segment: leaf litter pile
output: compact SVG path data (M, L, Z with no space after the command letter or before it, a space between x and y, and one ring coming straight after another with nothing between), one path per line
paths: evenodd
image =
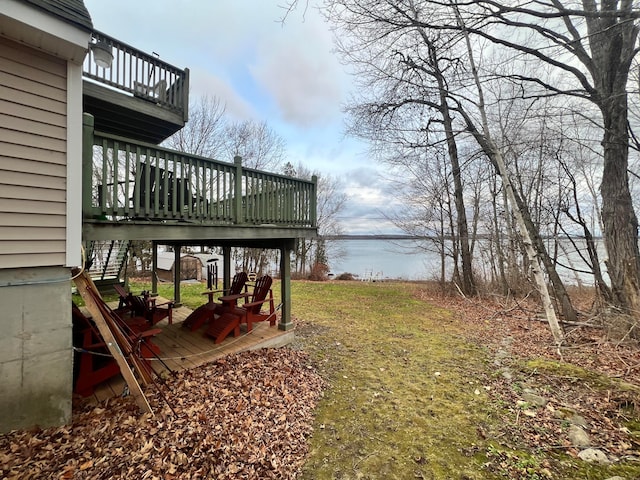
M313 412L323 387L323 381L309 365L307 356L302 352L282 348L240 353L201 367L175 373L161 387L162 395L151 389L146 394L156 416L142 415L131 397L111 399L100 407L86 405L75 412L72 425L37 431L17 431L0 437L0 478L9 479L190 479L295 478L307 454L307 440L312 431ZM167 404L162 397L166 398L173 410Z

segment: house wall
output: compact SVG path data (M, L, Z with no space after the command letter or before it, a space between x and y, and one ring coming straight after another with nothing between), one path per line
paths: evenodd
M4 38L0 38L0 304L2 311L0 322L3 334L0 338L0 384L7 387L0 391L0 430L29 427L35 424L43 426L56 425L68 421L71 413L72 374L70 272L66 265L67 205L67 62Z
M66 135L67 66L65 62L14 42L0 38L0 267L5 268L62 265L66 264Z
M6 431L38 425L42 427L66 423L70 420L72 391L71 304L68 269L60 267L45 267L22 269L0 269L0 304L2 308L0 323L2 330L0 337L0 423L0 431Z
M71 415L72 381L71 276L69 267L80 265L81 222L80 189L81 143L82 63L90 37L88 29L72 25L24 2L4 0L0 15L0 332L0 431L38 426L45 427L69 422Z

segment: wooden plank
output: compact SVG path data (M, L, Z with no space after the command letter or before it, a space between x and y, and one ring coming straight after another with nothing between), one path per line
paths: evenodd
M119 375L116 376L117 381L113 382L109 379L99 385L94 391L94 397L97 402L101 402L109 398L112 398L119 395L122 391L122 388L125 384L123 378ZM120 388L117 386L120 385Z
M197 350L185 348L182 344L175 341L175 339L168 338L164 331L163 334L153 341L160 347L162 352L165 352L165 356L171 359L172 362L181 369L194 367L195 363L191 360L191 356L198 353Z
M164 320L155 326L163 329L163 334L154 338L154 342L161 348L163 360L171 370L176 371L193 368L239 352L273 345L273 340L280 345L277 341L278 337L285 336L291 337L292 331L284 332L264 322L255 323L252 334L243 333L239 338L229 337L221 344L217 345L202 335L204 330L193 332L187 329L183 329L180 324L191 310L182 306L173 313L181 318L177 324L169 325ZM96 401L101 401L112 396L121 395L125 382L121 376L116 376L97 387L94 396ZM190 358L181 361L179 357L186 349L196 349ZM156 365L158 370L165 367L158 362ZM157 301L162 302L161 296ZM194 345L200 344L199 348Z
M97 291L91 280L85 271L73 278L79 293L85 302L86 307L92 315L93 320L97 327L110 352L116 361L134 399L143 412L154 414L146 398L129 365L123 355L114 337L105 320L99 307L95 301L89 290Z

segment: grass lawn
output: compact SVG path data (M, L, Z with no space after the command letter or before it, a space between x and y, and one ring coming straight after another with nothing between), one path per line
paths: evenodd
M562 445L562 432L569 426L557 422L534 427L534 435L552 435L559 445L530 448L519 442L519 431L505 419L519 419L520 415L513 401L494 390L504 381L494 365L494 353L480 342L472 342L465 333L469 325L464 316L426 301L418 293L419 283L316 282L294 281L292 285L292 310L296 327L296 341L292 347L305 350L328 385L317 409L309 455L301 478L306 479L475 479L511 478L532 480L563 478L605 479L618 474L627 479L640 477L640 464L591 465L566 454L569 450ZM203 303L203 285L183 285L182 303L194 308ZM160 285L159 294L168 298L173 298L172 285ZM149 286L132 283L133 293ZM514 374L532 378L536 372L522 373L515 370ZM279 288L277 281L273 290L278 304ZM517 377L512 385L519 386Z
M491 410L483 380L487 367L486 354L460 338L449 312L426 304L413 296L411 284L369 283L354 282L314 283L294 282L292 311L302 322L300 328L304 348L315 360L321 373L330 383L318 410L310 455L303 477L309 479L354 478L406 479L410 478L467 479L493 478L481 468L483 457L476 451L484 451L487 442L478 435L478 427L490 420Z

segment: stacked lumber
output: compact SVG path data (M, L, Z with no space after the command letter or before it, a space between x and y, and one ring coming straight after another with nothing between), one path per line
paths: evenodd
M79 293L82 297L105 344L118 365L131 394L140 408L145 413L153 413L149 404L142 390L141 385L147 385L153 382L153 371L150 365L140 354L135 329L129 326L105 303L91 278L84 271L74 274L74 281Z

